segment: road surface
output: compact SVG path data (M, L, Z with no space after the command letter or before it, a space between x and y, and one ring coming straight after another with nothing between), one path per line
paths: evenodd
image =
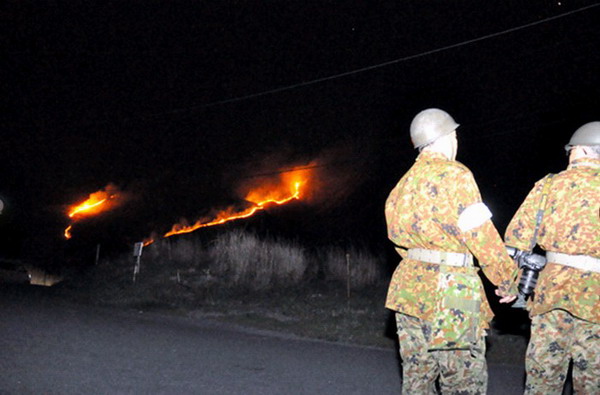
M283 335L246 329L215 322L143 312L94 307L67 301L53 294L51 289L32 286L6 286L0 284L0 394L288 394L399 394L401 385L399 363L395 350L370 348L301 339ZM523 366L490 365L489 394L508 395L522 393Z

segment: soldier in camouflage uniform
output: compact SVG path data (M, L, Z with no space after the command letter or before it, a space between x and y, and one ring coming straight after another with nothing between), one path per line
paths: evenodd
M427 109L418 114L411 123L411 137L414 147L421 150L414 164L390 193L385 206L388 234L402 258L392 277L385 306L395 311L403 370L403 389L405 393L416 394L434 393L437 378L443 393L484 394L487 389L487 368L485 358L485 331L493 315L486 298L478 270L473 263L474 255L489 279L499 287L496 291L503 303L513 302L516 294L517 267L508 255L501 239L490 219L492 214L482 201L477 185L469 169L455 160L457 146L456 131L458 125L450 115L440 109Z
M526 394L561 394L568 370L569 360L573 361L574 392L584 394L600 394L600 177L600 122L593 122L582 126L574 134L566 148L570 155L568 168L552 177L548 176L536 183L506 229L505 240L507 244L524 251L531 251L537 244L546 251L547 264L540 274L533 299L528 302L528 309L532 320L530 341L526 355ZM545 187L548 178L550 183L550 188Z

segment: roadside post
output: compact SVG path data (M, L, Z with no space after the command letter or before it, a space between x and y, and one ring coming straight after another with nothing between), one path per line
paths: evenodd
M137 282L136 281L136 278L140 271L140 264L143 247L144 243L142 242L136 242L134 245L133 255L135 259L135 261L133 273L133 283Z
M347 251L346 256L346 264L347 284L347 307L349 310L350 306L351 286L351 272L350 259L350 255Z

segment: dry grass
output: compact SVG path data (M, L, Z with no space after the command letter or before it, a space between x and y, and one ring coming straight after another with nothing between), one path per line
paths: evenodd
M81 301L128 308L161 310L190 316L214 319L307 337L384 347L395 348L395 327L391 312L384 308L387 280L382 278L383 260L367 251L354 248L331 247L311 252L299 244L271 238L262 238L252 233L236 231L222 234L205 244L195 239L163 240L144 250L140 273L134 285L132 278L134 261L130 255L108 262L102 262L76 283L71 281L59 286L66 292ZM514 363L521 360L526 342L521 334L500 333L496 330L490 338L489 362Z
M348 283L353 288L362 288L376 284L381 281L382 265L382 259L375 256L364 250L360 250L355 247L351 247L346 249L339 247L330 247L325 250L324 254L324 273L326 279Z
M253 232L234 231L218 234L214 239L206 241L191 237L165 239L144 248L139 272L133 284L134 257L128 254L108 262L103 261L72 285L85 287L89 292L89 297L110 304L157 306L179 306L203 304L207 301L212 302L221 298L228 302L227 295L239 293L276 292L294 287L304 289L319 280L345 291L347 297L351 293L381 283L381 268L384 264L383 260L362 249L331 247L316 251L310 251L299 243L268 237L260 237Z
M303 280L309 262L305 249L296 243L268 239L262 240L255 234L236 231L232 231L215 240L208 249L208 254L210 258L209 271L224 282L233 286L254 290L259 290L296 284Z
M211 240L203 242L196 238L175 238L161 240L144 249L141 264L140 282L173 281L194 287L200 284L204 287L207 282L220 283L220 287L237 288L248 290L270 290L288 286L305 284L318 278L331 282L338 282L353 289L360 289L374 285L382 281L382 268L385 264L384 259L365 249L361 249L353 246L345 248L334 246L311 250L297 242L268 237L260 237L254 233L236 230L220 234ZM129 256L102 264L119 273L132 269L133 262ZM100 276L109 275L109 281L114 281L114 275L106 273Z

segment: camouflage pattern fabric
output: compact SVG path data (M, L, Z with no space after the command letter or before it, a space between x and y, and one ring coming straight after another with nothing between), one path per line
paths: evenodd
M552 178L552 187L547 198L546 208L536 243L546 251L558 252L573 255L585 255L600 258L600 159L581 159L571 163L567 169ZM600 324L600 273L585 271L566 266L548 262L547 266L541 271L534 297L528 303L531 317L556 309L564 309L578 318ZM535 226L535 219L545 178L537 182L520 207L507 228L505 236L506 244L526 251L530 250Z
M531 331L531 337L526 356L526 365L527 377L525 395L537 395L562 394L570 359L573 359L573 379L574 393L581 394L600 394L600 325L578 319L564 310L553 310L547 313L534 316L532 320Z
M436 309L431 325L430 349L451 349L456 348L469 349L482 335L480 329L479 320L481 304L481 287L480 278L475 274L456 273L447 270L448 266L440 266L439 288L444 290L443 297L439 299L439 305Z
M396 319L403 373L402 380L402 393L407 394L437 394L435 387L438 376L441 392L445 394L486 394L488 377L485 356L485 338L480 336L472 350L458 350L428 351L432 329L426 321L400 313L396 313Z
M506 253L504 245L492 222L488 219L476 228L463 232L458 225L459 216L468 207L481 202L481 196L472 174L464 164L446 159L442 154L424 151L420 153L411 169L405 174L391 192L386 202L385 211L389 238L395 244L400 255L406 258L406 249L422 248L449 252L472 253L489 280L505 292L516 294L517 267ZM481 337L493 316L475 267L455 267L421 262L413 259L403 259L396 269L389 286L386 302L386 308L435 324L436 335L431 338L430 349L468 347L465 343Z

